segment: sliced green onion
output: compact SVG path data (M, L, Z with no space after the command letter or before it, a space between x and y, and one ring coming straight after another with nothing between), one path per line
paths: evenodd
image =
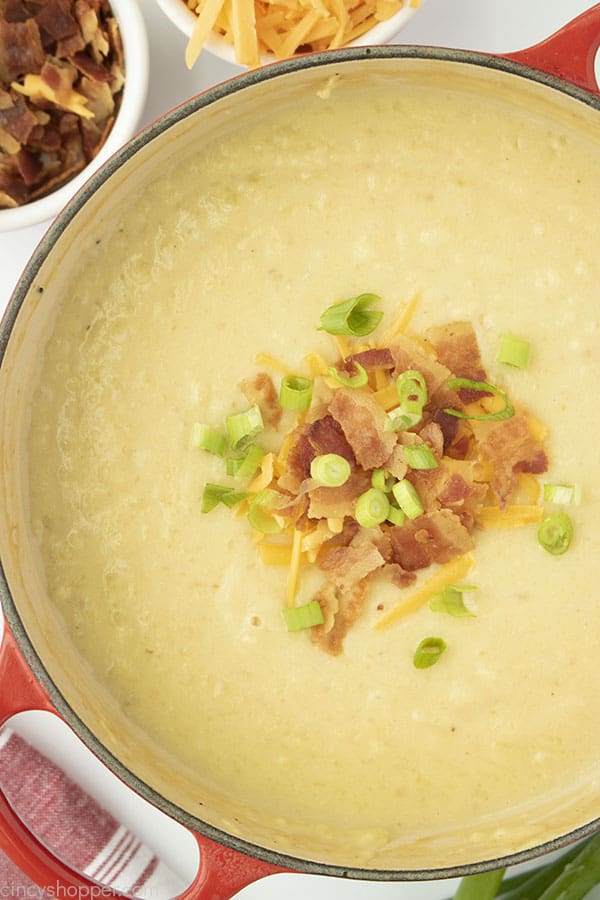
M416 489L412 483L405 478L393 485L392 492L400 508L409 519L414 519L423 514L424 510L422 502Z
M301 376L293 375L285 375L281 382L279 398L279 403L282 408L292 410L305 410L309 408L312 402L313 386L313 380Z
M355 519L361 527L370 528L378 525L385 521L388 515L390 507L389 501L386 495L383 491L372 488L359 496L355 505Z
M474 613L467 609L464 603L463 594L464 592L477 590L475 586L469 585L449 585L441 592L433 595L430 599L429 606L432 611L439 612L444 612L455 617L475 617Z
M562 555L568 550L572 540L574 531L572 521L566 513L559 512L551 514L545 517L542 521L538 529L537 535L539 543L545 550L553 555Z
M328 487L338 487L344 484L350 476L351 472L350 462L338 454L330 453L316 456L312 461L310 468L311 477L321 485Z
M254 405L244 412L237 413L226 417L226 425L229 437L229 443L232 450L238 449L244 446L260 433L264 430L264 426L261 412L258 405Z
M368 375L364 367L358 363L353 363L356 374L352 376L346 375L334 367L330 367L328 371L331 376L342 385L347 387L356 388L362 387L368 384Z
M510 418L514 415L515 411L504 392L497 388L485 382L480 382L465 378L453 378L446 383L451 390L469 389L492 394L501 398L504 403L504 408L496 412L488 413L477 415L471 415L462 411L449 408L444 408L444 412L459 418L475 420L494 420L498 421Z
M202 513L208 513L220 503L223 496L231 490L229 487L216 484L207 483L204 488L202 499L201 510Z
M527 341L509 334L502 334L500 338L500 345L496 361L522 369L527 367L529 359L530 347L530 343Z
M408 464L412 469L423 470L433 469L438 467L438 462L431 448L426 444L403 446L402 450Z
M372 470L371 475L371 483L372 487L383 492L387 492L388 488L388 480L387 473L385 469L380 468Z
M226 437L216 430L204 424L199 423L195 423L192 432L192 444L193 446L223 458L226 448Z
M235 471L230 472L229 462L233 460L227 460L227 474L233 474L238 480L245 480L251 478L256 472L265 454L265 450L260 446L256 444L251 444L247 449L243 456L239 460L235 460L236 465Z
M390 504L390 507L388 512L387 521L394 525L401 526L405 523L406 515L402 510L397 507Z
M409 413L422 415L422 411L427 402L428 396L426 384L424 377L419 371L413 370L408 370L397 377L396 387L400 405Z
M244 500L249 499L252 495L250 492L233 490L233 489L225 494L221 499L221 502L229 508L231 508Z
M297 607L291 607L285 608L282 612L288 631L296 631L305 629L316 625L323 624L324 619L322 610L317 600L313 600L305 604Z
M427 668L435 664L447 647L446 643L442 638L436 637L428 637L421 641L415 651L413 661L415 667L421 669Z
M543 502L561 505L579 504L581 491L579 485L571 484L553 484L545 483L543 490Z
M463 877L454 896L453 900L493 900L497 897L500 897L500 891L506 869L502 868L487 872L479 873ZM541 898L541 893L523 895L532 899L534 897Z
M244 457L229 457L226 461L226 474L229 476L236 476L240 468L244 461Z
M279 492L266 488L258 493L249 503L247 518L249 523L255 530L265 534L274 534L282 531L282 523L275 514L275 510L281 506L286 501Z
M370 293L365 293L347 300L336 303L327 308L320 317L320 325L319 329L335 335L367 336L374 331L383 317L383 312L372 310L368 308L382 299L378 296Z
M384 426L384 430L396 432L406 430L413 427L421 422L422 418L422 410L419 412L412 412L408 411L402 406L398 406L387 413L387 417Z
M250 496L248 493L236 491L235 489L222 485L206 483L203 493L201 507L201 512L206 513L211 512L221 501L230 508Z

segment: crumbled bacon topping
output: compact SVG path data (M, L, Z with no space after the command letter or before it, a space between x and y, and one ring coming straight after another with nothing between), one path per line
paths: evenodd
M0 208L15 207L44 196L64 184L85 167L99 151L111 129L120 104L124 78L124 58L118 27L107 0L4 0L0 5Z
M335 391L329 410L334 419L339 423L359 465L364 469L373 469L383 465L390 456L396 443L396 434L385 431L386 416L384 411L370 392L361 389L341 388Z
M506 405L505 413L495 405L501 390L451 390L454 377L488 385L475 332L470 323L457 322L429 329L424 340L400 332L384 347L357 348L336 361L336 369L354 375L359 364L368 372L368 383L352 388L324 375L317 379L313 404L284 437L281 452L274 459L270 490L280 494L281 504L276 506L296 544L323 573L323 583L315 596L323 615L323 624L311 627L311 640L334 656L342 652L344 637L363 611L372 581L383 577L403 591L415 582L418 572L465 557L474 549L476 528L485 526L485 507L495 507L499 513L517 496L520 473L541 474L549 465L540 434L525 410ZM362 527L357 520L356 501L383 477L390 498L388 482L406 481L421 502L418 510L402 522L386 520L375 527ZM406 422L397 427L387 414L397 401L396 378L406 372L419 373L428 388L419 418L413 426ZM273 414L276 392L268 375L262 373L241 385L248 400L261 406L265 420L277 430L280 418ZM351 472L342 486L324 486L312 473L314 458L333 453L347 462ZM414 462L415 453L426 452L429 467L420 468Z

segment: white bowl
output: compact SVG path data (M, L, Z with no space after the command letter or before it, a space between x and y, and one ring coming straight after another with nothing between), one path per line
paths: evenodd
M43 222L56 216L69 200L96 170L136 132L147 94L149 75L149 56L147 35L143 18L136 0L110 0L110 4L118 22L123 44L125 68L125 80L120 108L112 128L102 148L84 169L62 186L45 196L19 207L0 210L0 232L11 231Z
M386 20L381 22L355 40L343 46L363 46L389 43L419 9L424 0L420 0L420 5L411 5L411 0L405 0L406 5L393 16ZM185 0L157 0L158 5L179 30L189 37L191 37L197 17L187 5ZM232 64L239 66L236 60L233 46L223 37L213 32L205 43L204 48L212 54ZM261 58L263 63L273 62L277 58L272 54L264 54Z

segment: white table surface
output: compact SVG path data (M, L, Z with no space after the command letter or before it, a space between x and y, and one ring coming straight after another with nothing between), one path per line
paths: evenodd
M424 0L424 6L396 38L398 42L422 45L446 46L493 52L509 52L527 47L546 37L593 4L586 0ZM63 766L93 795L160 854L189 883L195 874L197 861L195 842L182 828L148 806L101 766L62 723L43 713L27 713L13 720L14 727ZM149 35L151 60L151 77L148 99L140 125L146 124L168 109L198 92L237 73L237 68L207 54L202 54L193 72L187 71L183 59L185 39L165 17L152 0L140 0ZM269 878L245 888L238 896L258 900L359 900L439 900L452 894L458 881L445 882L377 884L313 876L281 875ZM4 310L13 289L30 255L47 228L47 224L0 235L0 313Z

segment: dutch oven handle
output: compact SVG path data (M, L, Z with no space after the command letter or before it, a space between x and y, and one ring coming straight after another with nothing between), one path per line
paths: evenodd
M11 806L0 785L0 848L38 886L52 891L55 896L74 896L73 888L78 888L78 897L125 897L122 893L107 888L77 872L55 856L26 826ZM228 900L244 887L259 879L285 870L223 846L199 834L192 832L199 846L200 854L200 868L192 884L176 900ZM57 715L45 688L35 679L5 621L3 638L0 649L0 726L16 713L33 709L47 711Z
M595 59L600 46L600 2L578 16L555 33L536 45L514 53L498 55L505 59L515 61L570 82L579 87L596 94L600 94L600 88L595 73Z

